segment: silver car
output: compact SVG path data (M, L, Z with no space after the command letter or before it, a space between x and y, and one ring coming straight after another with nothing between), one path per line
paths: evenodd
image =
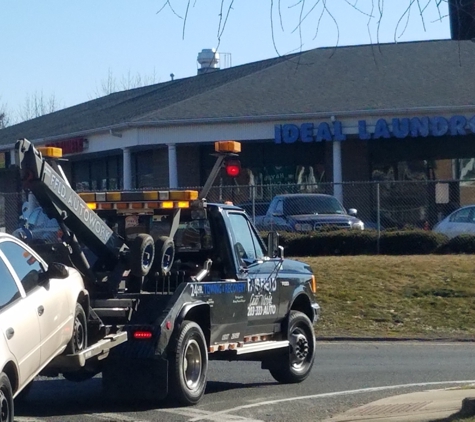
M441 233L451 238L455 237L462 234L468 234L475 235L475 205L470 205L458 209L447 216L434 226L433 230L434 232Z
M0 233L0 408L2 419L8 421L13 420L13 401L54 358L63 353L75 353L87 348L87 316L89 299L82 277L78 271L60 264L46 264L39 255L20 240L8 234Z

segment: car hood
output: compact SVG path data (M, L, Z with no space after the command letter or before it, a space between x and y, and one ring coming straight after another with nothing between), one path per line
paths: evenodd
M282 270L286 271L287 272L294 272L298 274L309 273L307 274L312 275L312 271L311 267L307 264L302 262L290 259L285 258L283 261Z

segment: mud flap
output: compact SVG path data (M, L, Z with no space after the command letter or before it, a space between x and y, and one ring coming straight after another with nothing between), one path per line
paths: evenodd
M102 376L103 390L107 397L113 399L121 398L123 400L157 401L166 397L168 393L168 362L165 358L157 357L150 359L133 359L114 357L110 357L104 365Z

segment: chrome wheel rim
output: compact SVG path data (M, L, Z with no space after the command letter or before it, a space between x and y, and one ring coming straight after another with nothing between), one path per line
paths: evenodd
M304 370L306 365L309 354L309 350L310 346L307 337L302 329L299 328L294 330L290 337L291 353L291 365L296 371L300 371Z
M83 350L85 345L85 333L83 324L79 317L75 317L74 334L74 340L75 346L77 351Z
M192 338L188 343L184 352L183 371L184 380L186 385L189 390L194 390L200 385L200 381L202 370L202 357L200 348L198 342Z

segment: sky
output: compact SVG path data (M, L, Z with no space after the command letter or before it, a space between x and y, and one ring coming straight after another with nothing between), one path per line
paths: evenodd
M104 86L111 85L116 91L140 85L169 81L172 73L176 79L197 75L197 55L202 49L215 48L220 54L222 68L239 65L315 48L376 43L388 43L451 38L446 1L432 0L186 0L42 0L0 0L0 34L2 42L0 61L0 109L5 109L12 124L19 121L27 106L35 98L42 98L45 104L54 101L56 109L72 106L107 94ZM384 7L381 20L378 5ZM419 7L425 8L421 18Z

